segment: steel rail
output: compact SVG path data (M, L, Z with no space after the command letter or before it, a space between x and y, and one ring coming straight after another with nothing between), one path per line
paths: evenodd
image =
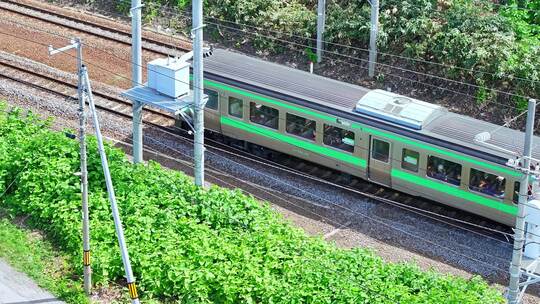
M102 30L114 34L125 36L127 40L111 37L103 33L96 32L79 27L75 25L69 24L54 20L49 19L45 17L30 14L26 12L3 6L2 5L1 9L17 14L45 22L68 28L77 31L120 43L126 45L131 45L131 33L128 31L110 27L94 22L84 20L40 7L36 7L32 5L11 0L2 0L0 4L3 2L30 10L56 17L62 19ZM178 45L143 36L143 43L151 44L173 50L190 51L191 49L191 45L184 41L183 45L179 43ZM169 53L142 46L144 49L165 56L169 55Z

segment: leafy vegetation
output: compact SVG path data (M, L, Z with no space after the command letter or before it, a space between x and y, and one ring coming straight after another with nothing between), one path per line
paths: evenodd
M456 88L456 83L441 82L439 78L415 75L421 81L475 94L480 101L497 99L519 105L526 104L523 99L513 95L501 94L490 88L495 88L523 96L540 97L540 1L520 1L516 0L500 1L498 5L489 0L383 0L380 5L380 25L378 45L380 52L422 60L417 61L389 55L379 54L380 62L423 73L427 73L475 84L477 88L465 86ZM249 41L258 49L281 52L285 49L293 49L304 53L305 45L314 47L316 31L316 0L213 0L205 2L205 13L210 34L225 40L237 39L239 46ZM324 56L338 61L356 64L360 73L365 73L370 27L370 6L368 1L328 0L327 5L327 17L325 38L329 52ZM152 0L145 14L150 18L159 14L163 6L175 7L180 11L189 10L190 0ZM382 74L412 76L402 70L380 65L378 72ZM120 1L119 8L125 12L129 1ZM241 34L231 31L230 27L242 30ZM335 44L349 45L357 48L348 48ZM435 62L440 65L429 64L425 61ZM291 45L286 42L291 41L298 45ZM349 58L334 53L344 54ZM356 60L350 57L362 58Z
M307 237L305 233L289 224L271 208L239 192L215 187L205 190L197 188L188 177L181 173L161 168L158 164L131 165L120 150L107 146L111 170L135 274L144 297L186 303L491 303L504 303L500 294L478 277L469 280L420 270L414 265L385 263L371 252L361 249L343 250L319 238ZM78 171L78 143L60 133L47 130L48 122L37 119L33 114L24 115L17 111L6 111L6 105L0 105L0 189L8 189L0 201L0 206L14 216L25 215L28 225L41 230L70 257L71 264L80 267L81 253L79 180L73 173ZM123 281L123 271L95 141L89 140L89 174L91 227L94 277L99 285Z

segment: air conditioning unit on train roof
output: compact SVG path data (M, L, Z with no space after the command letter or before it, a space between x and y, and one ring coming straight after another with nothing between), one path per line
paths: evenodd
M190 90L190 82L189 78L190 70L190 63L180 59L174 58L158 58L148 63L148 81L147 86L158 91L161 94L174 98L189 94Z
M436 117L447 112L446 108L390 92L382 90L372 90L362 97L356 105L355 112L363 114L414 129L419 130L430 122Z

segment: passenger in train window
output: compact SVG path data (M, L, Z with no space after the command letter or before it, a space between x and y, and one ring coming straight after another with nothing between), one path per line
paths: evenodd
M472 190L486 194L494 197L503 198L505 193L505 178L501 176L497 176L493 174L488 173L472 168L470 173L469 188Z
M315 140L316 128L316 121L308 119L292 114L288 113L286 115L286 129L287 133L293 134L313 141Z
M430 177L455 185L460 185L461 179L461 170L462 168L460 164L456 163L440 158L433 156L428 156L428 164L426 173L428 177Z
M278 129L279 117L279 110L253 102L250 102L250 121L262 125L266 126L271 128Z
M461 175L461 166L458 167L454 165L450 165L448 171L446 178L447 182L452 184L455 185L460 185Z
M324 124L323 142L324 144L330 146L349 152L354 152L355 136L354 132L343 129L329 125Z

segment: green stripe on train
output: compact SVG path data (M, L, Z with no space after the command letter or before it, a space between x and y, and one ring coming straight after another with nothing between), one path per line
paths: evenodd
M407 182L419 185L423 187L442 192L446 194L482 205L513 215L517 215L517 206L508 205L500 201L491 199L459 189L453 186L443 184L421 177L392 168L391 173L392 177L403 180Z
M401 142L411 146L415 146L427 150L439 153L446 156L451 157L457 160L463 161L495 171L507 174L511 176L521 177L520 173L507 168L502 168L498 166L480 161L432 146L418 142L389 133L367 127L353 122L352 127L356 129L359 129L377 136L384 137L391 140ZM216 82L209 80L205 80L205 85L231 92L257 100L263 101L278 106L289 109L328 121L335 123L336 121L336 117L323 114L307 109L288 104L269 98L261 96L239 89L235 88Z
M366 160L341 152L312 143L308 142L289 136L261 127L256 126L240 121L223 116L221 116L221 123L236 128L244 130L251 133L259 135L276 140L284 142L303 149L320 154L364 168L367 166Z
M367 165L366 160L351 156L351 155L300 140L293 137L284 135L275 131L269 130L265 128L255 126L244 122L229 118L225 116L221 116L221 123L236 128L241 129L248 132L284 142L313 152L321 154L365 168ZM447 185L440 183L395 169L392 169L391 173L392 177L430 189L442 192L452 196L483 205L513 215L517 215L517 207L504 204L500 201L494 200Z

